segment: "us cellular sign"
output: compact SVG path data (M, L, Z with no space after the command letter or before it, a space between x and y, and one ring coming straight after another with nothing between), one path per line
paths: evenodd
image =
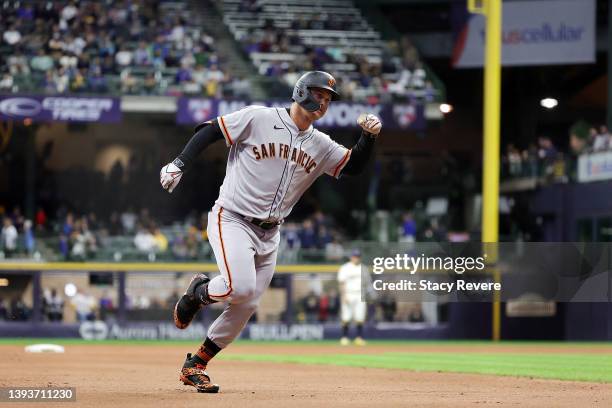
M118 98L106 97L40 96L29 96L0 95L0 119L9 120L22 120L28 118L36 122L51 122L55 121L66 122L99 122L108 123L119 122L121 118L120 100Z
M504 2L502 16L502 62L504 66L557 64L572 63L591 63L595 61L595 33L596 28L595 15L596 9L594 0L536 0L526 1ZM454 10L464 24L458 29L453 56L453 65L460 68L483 67L486 21L484 16L465 13L465 8L461 9L456 6Z

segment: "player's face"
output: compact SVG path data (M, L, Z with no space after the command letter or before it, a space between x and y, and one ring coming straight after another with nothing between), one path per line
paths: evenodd
M320 107L317 111L311 113L313 120L317 120L324 116L328 108L332 98L331 92L325 89L316 88L312 88L311 93L314 99L319 103Z

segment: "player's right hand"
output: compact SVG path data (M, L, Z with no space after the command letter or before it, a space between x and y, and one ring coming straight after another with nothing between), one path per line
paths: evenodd
M168 190L169 193L172 193L180 181L183 174L183 171L177 166L173 163L168 163L161 169L160 174L160 182L163 189Z
M359 115L357 120L357 124L362 127L363 130L369 133L374 136L378 136L381 130L382 126L381 121L376 115L372 114L367 114L363 113Z

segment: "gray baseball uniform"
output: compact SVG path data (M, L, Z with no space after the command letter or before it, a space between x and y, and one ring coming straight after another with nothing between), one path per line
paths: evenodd
M279 226L266 231L249 221L253 218L281 223L308 187L321 175L325 173L337 178L349 159L351 151L336 143L327 135L311 127L301 132L294 123L286 109L250 106L241 110L217 118L226 143L230 149L225 178L215 205L209 214L208 235L221 274L210 281L208 288L208 295L215 300L228 302L224 311L209 329L208 337L223 349L236 338L256 309L260 298L272 279L275 267L280 236Z

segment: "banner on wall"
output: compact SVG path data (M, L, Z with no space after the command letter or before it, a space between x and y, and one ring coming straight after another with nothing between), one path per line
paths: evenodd
M579 157L578 162L578 182L588 182L606 180L612 179L612 152L602 152L598 153L588 154Z
M339 101L331 104L325 116L320 120L316 122L316 126L321 128L342 129L356 128L356 122L358 115L365 112L375 114L380 117L386 129L419 131L425 129L426 125L423 106L419 104L401 103L391 105L383 104L364 104ZM275 101L252 102L241 100L231 100L188 98L179 98L177 105L177 123L185 125L197 124L218 116L228 114L251 104L282 108L288 107L290 103Z
M578 63L595 63L596 11L595 0L535 0L528 1L504 2L502 14L502 65L506 66ZM456 37L453 59L453 66L461 68L482 67L484 62L485 35L486 19L484 15L468 13L464 4L454 8Z
M122 117L119 98L107 97L56 96L22 95L0 95L0 119L9 120L19 120L30 119L34 122L87 122L110 123L120 122Z

